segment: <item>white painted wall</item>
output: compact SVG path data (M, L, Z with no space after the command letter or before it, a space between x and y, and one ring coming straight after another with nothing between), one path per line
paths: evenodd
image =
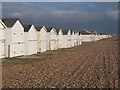
M67 46L68 48L72 47L71 42L72 44L72 37L70 29L67 34Z
M83 42L91 42L94 41L90 38L92 38L91 35L81 35L82 41Z
M83 44L82 43L82 41L81 34L78 36L79 40L79 45Z
M45 27L44 26L40 29L41 30L36 33L38 33L37 37L38 41L38 52L43 52L47 51L48 48L47 43L47 37L48 39L47 35L47 31Z
M0 58L4 58L5 56L5 39L4 35L5 29L5 24L4 26L1 20L0 21Z
M63 32L60 28L58 35L57 34L58 42L58 48L63 48Z
M41 28L40 33L40 44L41 52L43 52L47 51L47 44L46 46L47 40L47 34L45 28L43 28L45 27Z
M67 35L63 35L63 48L68 48L67 45Z
M79 45L79 33L77 32L76 31L74 40L75 46L77 46Z
M99 35L95 35L95 39L96 41L100 40L100 36Z
M103 39L102 35L99 35L100 39Z
M37 53L37 32L34 26L35 25L32 25L29 31L30 32L25 32L25 55L29 55Z
M72 47L76 46L75 45L75 37L74 33L76 32L72 31Z
M107 35L102 35L103 39L107 38Z
M50 50L56 50L57 48L57 34L55 29L53 27L50 32Z
M12 28L6 28L5 33L6 44L5 42L6 45L5 48L6 46L6 55L4 56L8 57L12 57L24 55L24 43L25 45L24 40L24 29L20 22L19 21L18 19L15 24L14 24Z

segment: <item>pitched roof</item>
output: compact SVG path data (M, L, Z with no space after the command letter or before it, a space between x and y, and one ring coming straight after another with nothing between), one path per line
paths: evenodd
M40 31L43 26L35 26L36 30L39 31Z
M79 33L77 32L79 31L75 31L75 34Z
M45 29L47 29L47 32L50 32L53 27L50 27Z
M30 29L32 25L23 25L24 29L24 32L28 32Z
M2 19L2 22L8 27L13 27L13 25L17 22L15 21L19 20L21 24L22 24L20 20L17 18L12 18L10 19Z
M55 28L56 30L57 35L58 34L60 30L60 29Z
M5 24L3 23L1 19L0 18L0 22L3 27L6 28Z
M74 31L74 35L75 33L74 29L73 31L72 29L71 32L71 36L73 32Z
M69 30L63 30L63 35L67 35L68 31Z
M70 34L72 35L73 30L70 30ZM69 31L69 30L68 29L68 31Z

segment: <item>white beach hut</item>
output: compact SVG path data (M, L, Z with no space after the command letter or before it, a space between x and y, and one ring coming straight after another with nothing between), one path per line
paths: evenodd
M7 28L1 20L0 21L0 58L5 58L5 36L4 35L6 27Z
M72 35L71 30L68 30L67 35L67 46L68 48L72 47Z
M37 32L34 26L35 25L24 25L24 30L25 34L24 32L25 38L25 55L29 55L37 53Z
M96 34L98 35L98 40L101 40L102 38L100 34Z
M100 39L103 39L102 34L101 32L99 35Z
M74 38L74 43L76 47L78 45L79 37L79 32L77 31L75 31Z
M78 41L78 45L81 45L82 43L81 33L79 31Z
M68 30L63 30L63 48L68 48L68 34L67 36Z
M37 49L38 47L37 51L39 52L43 52L47 51L47 30L45 26L40 26L42 27L36 27L37 33Z
M71 30L71 34L72 32L71 37L72 37L71 46L74 47L75 45L75 31L73 30Z
M105 33L102 34L103 39L107 38L107 34Z
M5 45L6 49L6 55L4 56L9 57L14 57L24 55L24 43L25 45L24 40L24 29L22 24L20 20L18 19L2 19L3 22L7 27L5 31L5 36L6 42L5 43L6 47Z
M91 37L92 41L96 42L97 40L98 42L98 37L99 39L97 32L95 30L91 32Z
M49 48L50 46L49 50L56 50L57 48L57 40L58 42L57 37L57 33L55 28L51 27L49 28L47 28L47 32L49 32L50 42Z
M81 34L82 42L92 42L93 41L92 36L90 31L89 33L89 31L85 29L81 31Z
M63 33L62 29L56 29L57 35L58 44L57 48L60 49L58 48L63 48Z
M63 30L63 48L67 48L70 47L70 33L71 35L70 30Z

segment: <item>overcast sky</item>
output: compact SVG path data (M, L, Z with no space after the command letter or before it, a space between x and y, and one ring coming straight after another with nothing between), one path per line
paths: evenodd
M100 32L107 33L113 33L111 34L117 33L118 29L118 4L114 2L95 2L91 3L87 2L83 3L83 2L76 3L71 2L67 2L49 3L45 2L45 3L40 2L34 3L35 2L30 3L20 2L22 3L8 2L3 2L2 5L2 14L3 18L20 18L24 25L25 24L32 24L41 26L43 25L47 27L52 26L58 28L67 29L71 29L78 30L87 29L91 31L94 30L98 31L100 34Z

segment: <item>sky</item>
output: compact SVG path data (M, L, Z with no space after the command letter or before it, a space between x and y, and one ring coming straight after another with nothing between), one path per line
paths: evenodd
M119 0L2 0L2 2L119 2Z
M2 18L2 2L0 0L0 18Z
M79 30L86 29L90 31L95 30L99 33L109 33L114 34L118 33L118 3L114 2L3 2L2 5L2 18L19 18L22 22L24 24L32 24L37 26L41 26L52 27L60 28L64 30L68 30L70 29L75 30Z

